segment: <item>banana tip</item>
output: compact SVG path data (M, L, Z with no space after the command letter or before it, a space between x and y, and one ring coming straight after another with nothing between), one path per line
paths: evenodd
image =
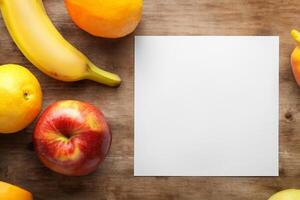
M115 87L119 86L120 85L122 81L119 75L112 73L106 71L98 67L91 63L89 63L88 73L86 77L86 78L103 84L108 86Z

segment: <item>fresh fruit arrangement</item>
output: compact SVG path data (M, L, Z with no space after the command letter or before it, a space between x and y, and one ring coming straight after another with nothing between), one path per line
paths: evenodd
M41 162L52 171L69 176L81 176L93 173L104 160L109 151L112 139L112 134L102 112L97 108L89 103L73 100L57 101L46 108L38 120L32 137L36 153ZM31 63L47 75L58 80L70 82L86 79L92 80L108 86L120 86L121 80L119 76L99 68L77 49L64 39L55 27L47 15L42 0L0 0L0 9L7 28L12 38L20 50ZM38 80L29 70L19 65L12 64L0 65L0 134L9 134L18 132L30 125L42 110L42 90ZM143 0L65 0L66 9L74 23L83 30L95 36L107 38L117 38L125 36L133 32L140 22L142 15ZM33 200L33 194L19 187L0 181L0 200ZM269 200L300 200L300 190L291 189L279 192L270 197ZM291 62L293 73L298 84L300 87L300 47L297 46L291 56ZM300 33L294 29L291 33L298 44L300 44Z
M298 44L294 50L291 55L291 61L292 71L294 75L296 81L299 87L300 85L300 46L299 48L300 42L300 32L294 29L291 32L291 34L293 38L297 43ZM268 200L299 200L300 198L300 190L298 189L288 189L286 190L285 190L278 192L270 197Z
M38 68L49 76L58 80L71 82L84 79L88 79L110 86L117 86L120 84L121 80L119 76L98 68L85 56L63 38L63 37L57 30L49 19L43 6L42 0L2 0L0 6L5 23L10 34L17 45L27 59L33 63Z
M109 150L111 142L111 134L108 126L101 111L94 106L83 102L68 100L70 101L59 101L49 106L44 112L38 121L33 137L35 148L38 156L45 166L61 174L72 176L79 176L86 175L96 170L98 166L105 158Z
M89 174L95 171L108 154L110 148L112 137L109 127L102 112L97 108L89 103L73 100L57 101L49 106L42 114L37 122L33 136L33 141L38 157L45 166L54 171L64 175L73 176L81 176ZM99 68L84 55L67 41L63 37L57 30L47 15L42 0L0 0L0 7L3 19L13 40L25 57L35 66L50 77L63 81L70 82L86 79L92 80L108 86L120 86L121 80L119 76ZM14 64L0 65L0 133L7 134L19 132L33 122L40 112L42 107L42 89L36 77L28 69ZM70 1L66 0L65 4L71 17L77 25L93 35L111 38L121 37L130 34L137 26L142 16L142 0L121 0L117 1L105 0L101 1L93 0L78 0ZM8 183L0 182L0 200L32 200L33 198L30 192Z

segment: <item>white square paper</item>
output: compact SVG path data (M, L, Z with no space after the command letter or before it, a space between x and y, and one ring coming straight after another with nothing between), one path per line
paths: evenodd
M136 36L135 41L135 127L134 176L278 176L278 150L279 74L279 37L273 36L268 37L262 36Z

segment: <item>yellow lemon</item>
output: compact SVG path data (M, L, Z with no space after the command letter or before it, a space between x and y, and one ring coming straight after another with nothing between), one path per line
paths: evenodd
M299 200L300 198L300 190L296 189L286 189L288 190L284 190L277 193L270 197L268 200Z
M35 118L41 110L42 100L42 93L40 85L38 81L35 77L30 71L25 68L21 66L12 64L0 66L0 133L14 133L19 131L23 129L29 125Z

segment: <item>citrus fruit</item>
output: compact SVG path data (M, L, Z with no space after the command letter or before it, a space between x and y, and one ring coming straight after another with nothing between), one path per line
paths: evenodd
M0 181L0 200L32 200L33 198L31 193L23 189L13 185L3 182Z
M14 133L19 131L23 129L29 125L35 118L41 110L42 100L42 93L40 85L38 81L35 77L30 71L25 68L21 66L12 64L0 66L0 129L0 133Z
M135 30L141 19L142 14L143 0L65 0L65 2L68 12L75 24L76 24L82 29L95 36L103 37L108 38L117 38L125 36L129 34Z

